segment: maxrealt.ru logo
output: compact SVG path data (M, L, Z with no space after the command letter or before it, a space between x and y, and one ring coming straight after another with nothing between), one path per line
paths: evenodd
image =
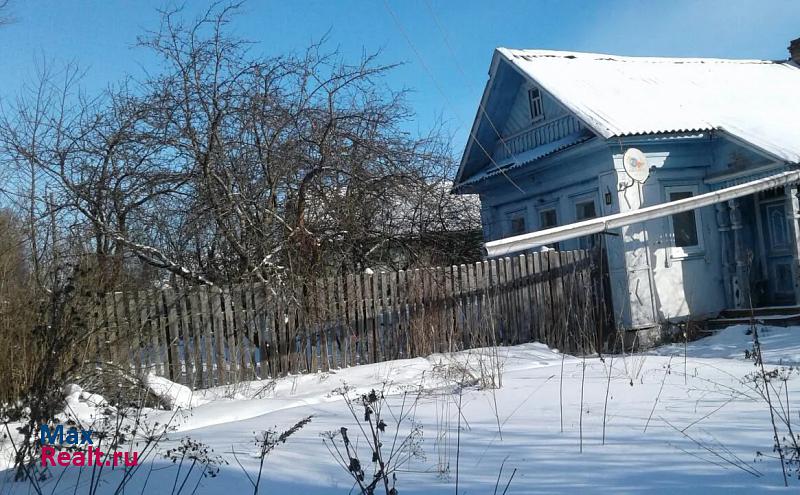
M104 453L99 448L95 448L92 439L93 431L71 427L65 431L63 425L56 426L51 430L48 425L42 424L40 428L41 458L42 466L104 466L116 466L124 464L126 466L135 466L138 462L138 452L124 452ZM57 451L56 445L63 447L75 447L79 449ZM85 451L80 449L82 447L88 447Z

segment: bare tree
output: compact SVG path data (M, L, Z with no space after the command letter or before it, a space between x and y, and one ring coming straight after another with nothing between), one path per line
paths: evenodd
M209 284L251 279L261 281L296 280L378 264L393 264L399 251L402 259L431 259L422 252L443 244L435 235L474 230L478 223L475 205L454 200L443 178L452 171L453 162L447 141L437 130L419 138L410 135L402 128L411 115L402 92L387 89L382 77L394 66L378 64L377 55L365 55L355 64L344 62L336 51L324 51L324 40L298 55L255 57L252 45L225 32L239 5L214 5L201 17L186 24L177 10L163 11L160 28L141 37L138 44L160 56L161 70L139 81L124 81L92 99L78 91L80 72L72 67L58 73L42 71L38 82L0 118L0 142L6 160L18 169L16 193L29 217L32 258L40 259L41 244L55 241L41 235L36 222L59 214L62 238L79 239L98 266L107 288L141 279L144 265L169 273L173 281Z

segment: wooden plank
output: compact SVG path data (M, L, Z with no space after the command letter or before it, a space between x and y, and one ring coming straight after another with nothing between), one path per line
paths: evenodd
M131 360L129 353L129 339L130 335L124 309L124 299L121 291L114 291L112 295L114 330L111 344L115 357L114 363L121 368L127 368Z
M527 341L527 335L529 331L527 325L527 317L526 315L527 307L524 302L524 255L517 255L512 258L512 266L514 278L516 315L517 319L517 326L515 335L516 345Z
M592 298L592 283L591 274L588 270L590 263L587 250L579 250L574 252L574 261L576 265L576 285L577 283L576 295L580 308L580 313L583 326L582 352L590 352L595 348L594 337L594 314L595 308L591 302Z
M502 258L497 260L496 270L500 300L499 306L500 314L502 319L501 332L501 338L499 342L502 345L509 345L511 332L511 311L509 288L509 282L506 271L507 265L507 258Z
M518 288L519 286L518 296L520 303L520 310L522 325L520 332L520 342L531 342L533 334L531 316L530 286L528 274L527 256L523 254L517 257L519 270L518 279Z
M368 362L373 363L377 362L377 355L376 328L377 324L374 309L374 274L363 273L362 277L363 285L362 287L364 300L365 322L365 333L367 345Z
M571 352L574 350L574 335L577 333L576 328L577 323L576 312L578 309L575 304L575 299L573 296L573 267L569 260L570 251L561 251L558 253L561 265L561 282L563 289L563 315L562 320L563 332L560 339L559 347L562 351Z
M258 352L258 325L256 319L256 314L254 308L254 287L252 282L242 284L242 295L247 333L247 357L251 375L254 379L259 378L258 371L259 364L257 356Z
M491 342L493 346L502 343L503 321L502 288L500 282L500 276L498 272L499 261L495 259L489 260L488 280L491 290L489 300L492 321L491 328Z
M374 273L373 280L374 308L375 308L377 333L376 334L376 347L377 361L382 362L388 360L385 337L386 327L388 321L387 306L389 304L386 298L386 291L385 284L388 283L385 271Z
M383 360L388 360L397 359L395 333L396 308L395 304L396 272L392 271L388 272L382 271L380 274L380 295L381 329L380 336L382 348L382 356Z
M531 326L531 341L541 341L542 309L541 295L539 290L540 286L535 266L535 260L539 253L529 253L526 258L528 282Z
M147 316L150 326L149 340L151 345L150 353L150 357L155 373L160 376L167 376L168 372L167 365L167 361L164 357L162 344L165 331L161 326L161 315L160 292L152 289L143 293L146 301Z
M254 284L253 288L254 292L254 309L256 313L256 319L258 323L259 341L258 345L259 351L259 372L261 379L266 379L273 375L271 357L273 349L272 345L271 328L274 323L274 316L271 305L270 294L270 290L265 283L259 282Z
M475 334L477 327L475 323L469 299L470 283L469 266L461 263L458 267L457 286L455 290L456 294L458 309L459 331L464 348L470 348L476 345Z
M581 269L579 267L579 263L581 255L581 250L574 250L566 253L568 262L571 266L570 270L571 272L570 283L572 284L570 292L571 296L574 300L572 304L575 308L574 317L575 326L570 328L570 332L572 335L573 351L578 350L582 352L586 344L587 335L587 312L591 310L584 305Z
M183 358L185 365L186 385L193 389L195 388L195 380L194 341L191 329L191 318L190 307L188 304L188 295L185 288L177 293L179 319L181 340L183 344Z
M264 294L261 283L257 282L251 282L248 287L249 295L249 299L251 303L250 310L251 319L253 326L251 333L253 340L252 348L253 354L252 358L254 365L256 375L258 379L265 379L268 374L268 366L266 358L265 337L265 329L266 325L264 311Z
M248 352L247 335L248 331L246 318L243 303L242 286L237 284L229 288L232 308L233 326L233 338L236 351L236 362L239 368L239 372L237 378L238 381L246 380L251 378L248 360Z
M335 288L333 302L335 304L337 356L336 365L337 368L344 368L349 366L349 333L347 319L346 294L345 283L344 277L339 273L335 278Z
M138 321L138 354L140 358L140 367L136 375L141 376L147 373L152 369L150 358L150 342L149 338L150 332L150 323L148 315L148 305L145 291L136 291L130 293L132 313Z
M482 272L483 264L482 261L466 265L467 290L470 294L472 310L469 329L462 338L462 348L480 347L482 342L487 342L486 336L487 332L485 327L488 322L485 312L484 289L483 273Z
M225 316L223 306L223 293L221 288L217 287L210 287L208 296L210 301L211 321L213 325L213 341L215 349L216 375L218 384L230 384L232 380L228 364L225 334Z
M373 304L374 300L373 295L373 275L366 272L362 274L363 286L362 286L364 301L365 325L365 334L367 345L367 353L366 362L371 363L377 362L375 349L376 343L375 337L376 329L375 317Z
M227 370L226 369L228 383L235 383L239 381L240 377L240 373L238 361L238 355L235 338L234 308L230 288L226 287L221 287L220 296L222 303L223 330L224 353Z
M352 316L353 342L353 347L355 354L354 361L354 365L366 364L365 350L364 329L364 313L362 291L362 277L358 274L353 274L351 279L352 283L352 287L351 291L353 312Z
M321 296L324 302L322 305L323 329L323 370L327 371L336 368L340 367L340 355L338 347L340 343L339 331L340 327L339 322L336 299L336 276L323 278L322 292Z
M341 293L343 284L341 275L337 275L330 278L328 282L328 307L331 332L330 331L331 343L331 368L340 369L345 367L344 354L345 356L344 343L344 314L345 310L341 300Z
M512 342L515 346L520 343L524 325L523 310L521 306L520 289L520 276L521 270L519 264L519 256L514 256L507 259L507 269L511 284L511 289L510 293L512 310L513 324Z
M491 341L493 341L494 329L495 325L491 302L491 293L492 287L491 283L490 264L488 260L485 260L476 265L476 276L480 277L480 282L482 290L481 299L481 314L478 331L482 335L487 336L492 335ZM479 337L483 340L489 342L491 339L484 337Z
M213 325L212 321L213 317L209 304L209 300L208 291L206 286L200 286L195 289L197 308L196 312L199 323L199 330L196 335L199 340L197 347L201 354L202 366L202 382L205 387L213 387L217 382L215 379L215 371L213 337Z
M288 374L289 355L289 347L286 334L286 329L288 318L285 294L281 293L280 288L276 288L276 292L274 297L275 307L275 338L276 364L277 376L283 376Z
M546 254L548 259L549 267L549 278L551 293L551 305L553 321L553 334L551 337L552 343L547 344L556 347L565 352L563 345L563 338L566 331L566 316L565 297L563 287L563 274L561 268L561 260L559 252L555 251L548 251Z
M114 292L114 298L115 310L116 314L119 339L118 346L120 359L119 366L134 371L137 358L134 343L137 339L135 327L128 306L128 294L121 292Z
M330 333L331 322L328 298L328 286L330 283L326 277L325 279L316 279L317 288L316 293L316 300L314 306L316 309L316 317L319 336L318 344L320 349L319 363L317 363L320 369L326 371L330 369L330 350L329 346L332 340Z
M380 286L381 290L380 294L381 310L381 328L380 337L382 348L382 356L383 360L387 360L396 359L395 346L394 318L395 310L394 302L395 296L393 288L396 272L380 272Z
M411 357L415 357L423 355L427 352L424 343L424 274L422 269L414 269L411 288L412 300L411 343Z
M141 322L136 292L132 291L124 294L124 298L123 305L125 303L126 313L129 323L130 345L131 364L134 373L137 377L142 375L143 363L144 365L142 338L143 330L146 325L146 320Z
M469 265L461 264L459 265L452 265L449 267L450 277L448 290L451 302L453 345L453 349L462 349L470 347L470 336L474 329L473 313L474 309L471 305L469 290L469 282L468 277Z
M544 317L543 326L543 343L551 346L555 346L555 342L553 337L555 332L555 317L553 313L553 307L552 286L551 281L552 273L550 270L550 256L546 253L538 253L538 264L537 269L541 275L541 279L539 284L543 300L543 304L542 308Z
M452 280L452 266L444 266L440 268L442 285L440 292L440 311L442 324L441 330L442 335L446 337L448 352L454 352L462 349L461 338L455 334L455 329L453 325L452 300L452 293L453 289Z
M462 348L480 347L485 339L486 332L483 326L486 322L484 320L482 294L482 262L477 262L466 265L466 289L469 295L471 310L468 330L462 337Z
M273 379L281 375L281 355L280 342L278 334L279 325L278 308L278 296L274 288L266 285L263 286L265 299L265 322L267 326L265 332L268 337L268 341L266 345L269 364L270 375Z
M448 336L445 330L442 312L443 290L443 284L442 271L435 267L429 269L431 282L429 295L430 299L429 305L431 312L429 320L429 332L432 336L436 349L440 352L450 352L451 347L448 341Z
M348 332L347 341L349 357L348 366L354 366L358 364L358 341L357 318L357 301L355 276L352 274L346 274L346 280L347 325Z
M131 369L131 365L133 360L131 353L131 341L132 336L131 327L126 308L126 297L122 291L117 291L113 293L114 303L114 309L116 321L116 342L117 356L118 360L117 365L123 368Z
M316 372L321 369L321 364L323 325L323 315L320 307L321 301L321 279L310 280L304 290L304 296L302 300L308 312L307 317L305 321L306 325L304 334L301 340L303 349L303 357L308 361L309 371Z
M418 269L406 270L406 284L405 289L407 308L406 340L407 354L408 358L417 356L416 338L419 313L417 308L419 296L418 291Z
M103 356L102 362L104 366L110 362L116 364L117 358L115 350L116 320L113 297L113 294L103 294L102 300L103 330L102 347L101 352Z
M498 261L498 270L501 278L501 282L504 287L503 294L504 309L503 314L504 315L505 327L503 345L512 345L514 342L514 337L516 330L516 308L514 302L514 282L512 268L510 258L505 257Z
M399 270L397 280L397 287L398 325L397 329L398 349L398 358L407 358L410 354L409 329L407 272L404 270Z
M427 298L426 270L423 268L415 270L417 286L418 301L417 304L417 312L418 316L415 331L415 343L416 349L415 357L429 355L432 351L432 347L427 336L427 327L426 322L427 314L426 310Z
M509 315L510 325L509 338L508 340L509 344L514 345L518 343L518 336L520 328L519 317L519 311L517 297L517 274L514 261L517 256L512 256L504 259L508 289L507 293L508 295Z
M287 304L289 320L286 324L286 342L288 346L289 362L289 373L296 374L300 372L301 366L300 356L303 339L305 335L304 328L304 321L301 314L302 306L302 294L300 289L294 288L294 297L288 300Z
M183 366L178 348L179 334L178 323L178 315L174 290L169 288L163 290L164 302L167 315L167 339L169 355L169 376L171 380L180 383L185 383L185 377L183 371Z
M191 336L194 368L195 372L194 377L196 386L200 388L206 387L205 373L204 371L205 365L203 341L203 325L201 313L201 306L198 288L193 288L187 296L191 314L190 316Z
M515 334L516 344L527 342L529 330L527 319L527 306L524 301L525 283L524 277L525 269L524 261L525 259L524 255L520 255L512 257L512 266L514 278L515 292L515 300L517 320L517 326Z

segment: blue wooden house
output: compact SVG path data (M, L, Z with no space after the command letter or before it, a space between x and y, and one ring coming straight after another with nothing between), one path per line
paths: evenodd
M493 54L487 82L454 184L454 194L479 194L484 238L498 255L546 246L559 249L588 248L602 241L607 258L616 324L627 329L649 329L670 321L714 317L727 308L792 306L800 305L800 265L798 261L798 187L800 152L800 39L791 43L789 61L629 57L586 53L498 48ZM635 182L625 170L623 158L631 147L643 151L650 174L645 182Z

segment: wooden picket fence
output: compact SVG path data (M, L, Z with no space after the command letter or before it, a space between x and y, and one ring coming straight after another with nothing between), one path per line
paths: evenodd
M356 365L494 345L512 345L536 340L569 352L592 352L601 344L609 328L599 250L580 250L529 254L462 265L391 272L351 274L315 280L294 291L258 283L225 287L196 287L183 291L168 289L109 294L95 321L104 360L142 372L149 370L195 388L296 373L322 371Z

